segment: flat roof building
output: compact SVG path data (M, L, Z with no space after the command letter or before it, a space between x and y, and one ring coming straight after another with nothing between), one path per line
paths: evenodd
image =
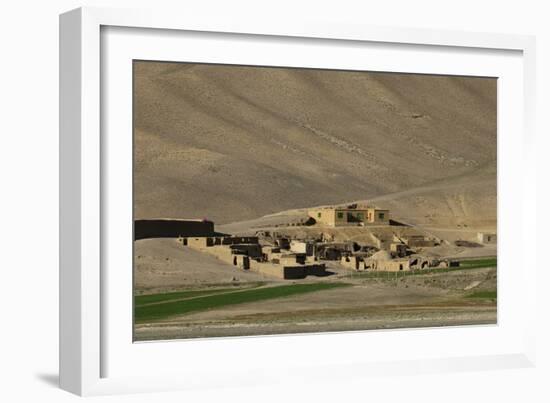
M495 233L491 233L479 232L477 235L478 242L482 244L496 244L497 242L497 234Z
M310 210L308 212L308 216L316 220L317 223L333 227L351 225L378 224L389 224L389 210L372 207L366 207L362 208L349 206L344 208L336 207L326 207Z

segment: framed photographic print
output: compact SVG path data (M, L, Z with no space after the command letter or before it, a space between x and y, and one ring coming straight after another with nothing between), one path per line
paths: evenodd
M527 36L380 28L314 22L277 24L266 21L221 21L130 10L80 9L61 15L61 153L60 377L62 387L80 395L255 384L280 379L339 377L371 374L531 366L533 358L532 325L535 265L526 248L533 185L528 179L533 166L528 157L532 149L533 39Z

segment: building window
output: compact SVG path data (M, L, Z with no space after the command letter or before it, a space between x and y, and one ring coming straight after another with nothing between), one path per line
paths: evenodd
M321 214L319 211L317 214L318 219L319 218L321 218Z
M342 219L344 215L343 212L338 212L337 215L338 219Z
M383 220L384 218L384 213L379 213L378 215L379 219Z

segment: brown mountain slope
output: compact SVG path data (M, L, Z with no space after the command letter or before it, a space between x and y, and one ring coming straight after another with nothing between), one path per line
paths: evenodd
M135 111L135 213L137 218L160 217L207 217L221 223L239 221L294 208L369 199L407 190L482 176L491 186L469 187L466 203L482 201L490 215L496 211L496 79L375 73L142 62L134 64ZM419 203L414 216L422 216L432 207Z

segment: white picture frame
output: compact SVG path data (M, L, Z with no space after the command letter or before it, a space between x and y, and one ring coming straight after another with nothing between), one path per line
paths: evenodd
M322 379L329 370L340 378L388 374L529 367L535 364L535 319L521 312L535 312L536 266L534 256L526 254L522 260L513 256L501 263L510 241L506 227L521 232L522 245L519 251L527 249L527 233L534 230L534 221L522 220L534 206L534 181L530 179L535 169L533 155L534 141L535 41L531 36L362 26L311 20L297 23L265 20L254 21L236 17L220 20L146 10L123 10L83 7L60 16L60 383L62 388L80 395L88 395L138 392L292 381L297 376ZM245 37L255 42L269 41L284 47L294 40L303 48L317 42L336 51L347 44L371 44L394 47L397 56L411 47L417 52L425 52L427 60L421 65L400 70L394 58L394 71L417 71L451 74L444 64L437 65L431 51L446 52L457 62L467 51L489 59L510 53L509 63L502 59L503 75L510 103L499 103L499 116L517 113L504 127L499 124L499 320L498 326L370 332L348 332L341 334L278 336L154 343L135 346L127 337L127 316L120 321L116 310L126 311L128 302L113 301L112 294L121 284L126 294L128 285L124 286L128 273L115 278L108 269L110 259L129 259L127 255L112 248L120 229L109 229L114 216L105 211L119 211L110 198L118 177L109 161L109 153L128 146L123 137L110 136L111 124L122 123L121 129L127 131L128 115L123 122L109 122L112 116L105 104L113 105L128 86L118 87L102 76L106 67L110 74L119 74L116 66L106 66L102 57L112 56L132 58L131 52L125 53L124 37L136 35L142 29L141 47L158 43L157 61L169 56L161 52L180 40L177 33L192 32L195 39L215 33L217 41ZM403 339L404 335L418 343L418 352L404 356L398 347L381 355L358 353L348 360L328 357L318 361L308 346L321 338L325 343L344 339L351 350L366 337L380 341L389 347ZM133 354L150 363L163 363L156 375L132 370ZM457 343L451 353L445 343L433 349L433 331L441 341L464 340L463 344ZM521 280L509 282L508 276L500 277L515 264L521 268ZM513 286L522 298L515 306L505 305ZM502 165L515 154L522 157L522 167ZM490 74L491 66L472 66L471 74ZM512 222L500 212L518 210L518 222ZM290 340L294 352L286 361L280 358ZM512 185L522 190L514 195L500 192ZM215 62L227 61L228 56L211 55L208 60ZM487 341L474 348L466 341L474 338ZM101 33L112 29L114 36L107 43ZM237 359L231 368L222 363ZM500 345L491 337L504 340ZM501 176L507 179L502 188ZM188 357L184 365L180 357ZM468 73L468 65L461 66Z

